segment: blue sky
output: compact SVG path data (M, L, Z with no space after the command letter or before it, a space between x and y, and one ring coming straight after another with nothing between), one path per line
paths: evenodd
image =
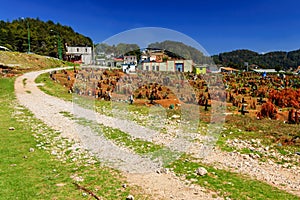
M176 0L171 1L155 0L150 1L136 0L127 1L99 0L74 0L70 1L56 0L47 1L43 0L34 0L30 1L20 0L1 0L0 19L6 21L11 21L18 18L23 17L39 18L44 21L51 20L66 25L71 26L74 30L91 38L96 43L101 42L112 36L121 32L136 28L149 27L160 27L174 30L184 34L191 38L203 46L209 54L213 55L218 53L240 49L247 49L259 52L265 52L277 50L283 50L285 51L296 50L300 48L300 1L296 0L253 0L249 1L237 0L218 0L196 1L184 0L180 1Z

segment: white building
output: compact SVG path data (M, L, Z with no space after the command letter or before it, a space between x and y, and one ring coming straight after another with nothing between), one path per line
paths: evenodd
M124 56L124 64L129 64L136 65L137 63L137 57L133 55L129 55L131 56Z
M67 53L66 51L67 60L73 62L85 64L92 64L92 47L71 47L67 46Z
M192 72L193 70L193 61L191 60L169 60L165 62L143 62L139 67L140 70L151 71L168 71L173 72L177 71L182 72Z

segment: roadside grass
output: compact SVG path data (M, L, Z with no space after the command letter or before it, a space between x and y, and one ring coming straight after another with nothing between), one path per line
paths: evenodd
M99 163L89 164L83 160L82 163L68 159L61 161L51 154L51 147L62 143L63 138L58 139L56 144L51 142L59 134L50 129L39 120L34 117L28 110L18 105L15 109L16 100L14 94L14 79L0 78L0 112L1 116L0 121L0 159L1 163L0 168L0 184L1 192L0 199L91 199L92 197L86 192L76 189L75 182L84 187L90 190L99 197L106 199L125 199L131 190L137 193L137 197L143 199L148 199L144 194L138 194L139 189L134 187L123 188L122 186L126 181L119 172L105 167L100 167ZM84 178L82 182L73 180L70 176L76 176ZM68 156L66 152L64 156ZM9 130L10 128L15 130Z
M292 154L300 151L300 130L299 125L293 124L286 124L281 121L265 119L261 120L254 119L248 116L233 115L228 117L227 116L225 126L227 128L220 133L219 141L218 139L217 144L223 151L232 151L237 150L233 147L231 147L226 144L226 140L232 140L236 139L243 140L259 139L262 145L271 147L283 155ZM248 153L245 151L241 151L241 153Z
M254 180L249 177L235 173L224 170L216 169L211 166L202 164L198 162L192 161L194 159L187 155L184 155L179 159L172 163L169 167L175 172L177 176L190 180L193 184L197 184L201 186L217 192L218 196L228 197L231 199L245 200L250 199L271 199L269 200L278 199L283 199L287 200L292 199L299 199L299 197L293 195L278 189L274 187L260 181ZM200 167L204 167L208 172L205 176L200 176L195 173L196 169Z
M226 124L228 124L228 127L236 130L239 129L244 133L238 137L242 137L246 139L251 138L255 138L262 139L266 144L275 143L282 143L284 146L284 142L295 138L300 137L300 132L299 125L293 124L287 124L281 121L277 120L272 120L268 119L258 120L245 115L246 116L236 115L231 115L226 118ZM300 148L300 141L297 143L290 143L287 145Z
M174 160L178 158L182 154L179 152L171 151L170 149L165 147L162 145L154 144L154 143L137 138L134 138L128 134L116 128L112 128L96 122L82 118L75 117L69 112L64 111L59 113L77 122L79 124L89 128L96 133L103 136L112 141L119 146L125 147L131 150L140 155L146 155L151 157L151 159L159 159L165 164L167 164Z
M60 84L50 79L49 73L44 73L37 77L35 80L36 83L43 84L38 86L42 91L49 95L58 97L63 99L64 100L68 101L72 101L72 94L68 93L66 88L64 87Z
M26 84L27 78L25 78L22 80L23 86L26 86L27 82Z

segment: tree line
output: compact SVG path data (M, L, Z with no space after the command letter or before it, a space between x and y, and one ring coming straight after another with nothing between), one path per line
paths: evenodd
M29 52L28 35L28 30L30 37L30 51L37 54L55 57L58 57L58 43L60 42L63 54L65 54L66 50L66 45L71 46L92 46L92 41L90 38L78 33L74 31L71 27L62 25L59 23L55 23L50 20L46 22L42 21L38 18L35 19L31 18L21 18L11 21L6 21L0 20L0 46L4 46L8 48L13 51L24 52Z
M237 50L229 52L221 53L217 55L212 56L215 63L223 66L227 66L236 68L241 69L245 69L247 65L257 66L261 68L274 68L278 70L282 69L283 70L296 69L300 64L300 49L298 50L288 52L284 51L277 51L269 52L264 54L260 54L256 52L248 50Z

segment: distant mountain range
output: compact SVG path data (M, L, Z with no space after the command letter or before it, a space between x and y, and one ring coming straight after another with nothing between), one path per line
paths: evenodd
M217 55L212 56L215 63L220 65L234 67L240 69L244 69L247 62L249 66L253 66L257 65L261 68L269 68L282 69L287 70L291 68L293 69L297 68L300 64L300 48L299 50L286 52L284 51L279 51L269 52L264 54L260 54L256 52L248 50L237 50L229 52L221 53Z
M286 52L284 51L279 51L269 52L264 54L260 54L256 52L248 50L237 50L229 52L220 53L219 55L215 55L210 57L207 57L201 52L197 49L180 42L170 41L159 42L150 44L149 47L154 48L166 49L183 57L186 59L192 59L196 63L201 64L203 63L210 64L213 60L215 64L224 66L228 67L232 67L240 69L245 69L247 65L251 67L268 68L282 69L287 70L291 68L293 69L297 68L300 64L300 50Z

